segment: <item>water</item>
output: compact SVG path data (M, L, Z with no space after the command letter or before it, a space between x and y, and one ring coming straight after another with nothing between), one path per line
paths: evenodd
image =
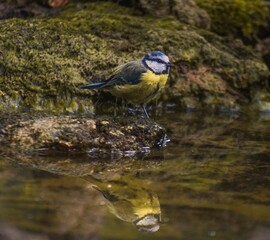
M16 159L0 158L0 239L25 239L29 240L50 239L167 239L203 240L207 239L236 240L270 240L270 117L265 115L249 116L241 116L229 114L176 113L172 112L159 116L158 122L167 128L171 141L165 148L153 150L139 156L122 159L103 159L89 160L85 155L48 157L42 156L29 158L20 156Z

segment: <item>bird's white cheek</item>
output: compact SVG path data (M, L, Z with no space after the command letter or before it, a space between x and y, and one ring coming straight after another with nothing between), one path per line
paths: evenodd
M156 73L160 73L164 72L167 68L165 64L154 61L146 61L147 66L154 72Z

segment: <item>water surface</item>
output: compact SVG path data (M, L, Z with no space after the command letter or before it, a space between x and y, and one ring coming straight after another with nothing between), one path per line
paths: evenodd
M192 240L213 239L262 240L269 239L270 231L270 117L263 115L252 116L227 114L180 113L170 112L158 117L158 122L167 128L171 141L166 148L153 150L150 154L140 154L134 157L103 159L91 159L84 155L70 156L65 155L51 156L38 156L30 158L19 156L13 160L2 156L0 160L0 239L81 239L179 239Z

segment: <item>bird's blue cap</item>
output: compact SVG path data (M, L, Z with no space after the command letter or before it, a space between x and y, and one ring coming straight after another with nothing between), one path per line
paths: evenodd
M166 65L170 65L171 64L169 59L168 56L163 53L164 52L159 51L156 51L149 53L144 57L145 59L159 61L165 63Z

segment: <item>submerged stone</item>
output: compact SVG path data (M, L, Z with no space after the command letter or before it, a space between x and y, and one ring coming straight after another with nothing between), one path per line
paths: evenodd
M145 152L145 150L156 146L158 141L162 138L165 133L164 129L158 125L152 122L137 118L130 118L126 120L120 118L116 119L108 118L99 119L87 118L78 118L67 116L62 116L58 117L55 116L51 117L41 117L33 120L22 120L2 126L0 137L3 152L9 151L15 153L41 153L43 154L52 151L88 153L89 157L94 158L102 154L105 156L118 155L122 156L133 151L135 153Z

